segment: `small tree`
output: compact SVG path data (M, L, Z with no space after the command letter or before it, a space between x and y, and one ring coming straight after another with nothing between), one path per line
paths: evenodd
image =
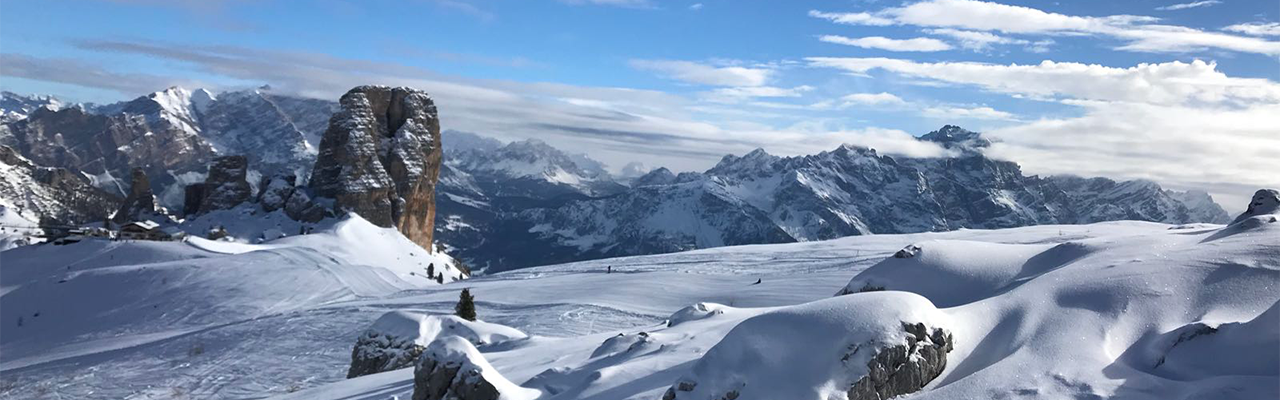
M476 314L474 302L474 298L470 293L468 288L464 288L461 292L459 301L455 308L455 314L464 319L470 321L476 321Z
M436 276L435 278L439 284L443 284L444 283L443 281L444 275L442 272L441 274Z
M427 269L429 277L430 276L435 276L434 263L430 263Z

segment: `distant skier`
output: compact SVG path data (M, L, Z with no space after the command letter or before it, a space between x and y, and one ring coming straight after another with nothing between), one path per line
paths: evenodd
M751 285L757 285L762 283L762 279L758 279L757 282L756 282Z
M612 267L610 266L612 265L608 266L607 267L607 274L611 274Z

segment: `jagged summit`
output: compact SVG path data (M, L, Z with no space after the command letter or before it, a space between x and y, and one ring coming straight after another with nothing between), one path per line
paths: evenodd
M632 183L632 187L636 187L658 185L664 185L673 183L677 180L677 176L671 171L664 167L659 167L636 179Z
M981 133L968 130L955 125L944 125L942 128L928 133L919 137L919 140L937 143L946 148L973 149L979 149L991 146L991 141L981 135Z

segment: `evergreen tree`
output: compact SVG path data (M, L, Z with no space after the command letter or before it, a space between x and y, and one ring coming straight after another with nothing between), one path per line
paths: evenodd
M434 263L430 263L427 269L428 273L429 276L433 276L435 275L434 268Z
M444 283L443 281L444 275L442 272L440 275L436 276L436 279L439 284L443 284Z
M455 314L464 319L470 321L476 321L476 314L474 302L474 298L470 293L468 288L464 288L461 293L459 301L455 308Z

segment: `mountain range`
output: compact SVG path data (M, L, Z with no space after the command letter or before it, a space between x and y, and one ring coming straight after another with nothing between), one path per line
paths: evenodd
M951 150L952 157L916 158L881 154L873 149L846 145L814 155L779 157L760 149L741 156L728 155L707 171L679 173L632 163L614 177L604 164L585 155L567 153L536 139L508 142L461 131L443 132L444 159L437 188L436 241L475 269L492 272L560 262L734 245L822 240L851 235L999 228L1044 224L1074 224L1123 219L1175 223L1228 223L1228 214L1205 193L1165 190L1154 182L1024 174L1016 163L992 159L983 154L991 142L980 134L951 125L918 137ZM6 169L5 187L20 187L37 168L70 170L74 187L97 187L93 195L111 199L127 193L131 168L143 168L160 203L172 210L182 209L184 186L205 181L207 163L220 155L244 155L248 160L248 182L258 182L262 176L293 174L305 181L315 160L319 141L338 103L273 94L269 87L218 93L174 87L125 102L106 105L63 104L53 97L27 97L5 92L0 100L0 144L13 150L4 163L30 166ZM84 202L69 197L60 211L53 200L42 200L38 211L77 223L103 216ZM0 193L8 206L34 210L31 199L12 189Z

